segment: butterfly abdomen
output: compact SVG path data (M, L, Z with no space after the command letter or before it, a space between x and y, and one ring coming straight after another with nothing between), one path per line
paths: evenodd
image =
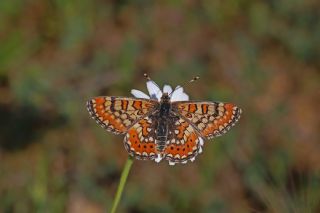
M163 152L165 148L168 135L168 119L171 107L171 105L169 101L170 100L165 97L161 100L159 111L159 113L157 117L157 123L158 123L156 131L156 148L158 152Z
M159 117L158 124L156 132L156 148L158 152L163 152L164 149L166 145L167 138L168 132L168 127L166 119L160 118Z

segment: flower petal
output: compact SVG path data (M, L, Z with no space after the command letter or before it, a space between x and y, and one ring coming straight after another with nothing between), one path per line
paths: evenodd
M189 100L189 96L185 93L183 92L180 97L179 101L188 101Z
M164 85L163 89L163 93L168 93L169 95L172 91L172 87L169 85Z
M179 86L178 85L172 94L171 97L170 101L171 100L172 102L177 101L185 101L189 100L189 96L185 93L183 92L183 88Z
M150 97L148 95L141 91L140 90L132 89L131 92L132 95L137 98L141 98L150 99Z
M151 99L155 99L160 100L162 95L162 93L158 85L153 81L147 81L147 83L146 83L148 91L150 95Z

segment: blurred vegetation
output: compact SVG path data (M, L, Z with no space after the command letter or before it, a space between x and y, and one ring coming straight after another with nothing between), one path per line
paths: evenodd
M110 207L127 154L123 146L122 137L109 134L99 127L87 114L85 103L92 96L105 95L130 96L130 88L145 90L145 81L142 74L146 72L160 85L167 83L174 86L185 82L196 75L201 77L200 81L184 88L192 99L232 102L240 106L244 112L239 124L224 136L207 142L204 151L195 162L171 167L165 162L159 164L145 161L134 162L120 207L121 212L320 212L320 150L319 141L320 117L318 113L320 105L320 12L320 2L315 0L297 0L263 1L235 0L225 1L167 0L163 1L61 0L0 0L0 212L101 212Z

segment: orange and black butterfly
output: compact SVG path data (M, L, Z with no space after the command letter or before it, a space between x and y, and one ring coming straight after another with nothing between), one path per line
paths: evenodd
M177 163L185 163L189 160L193 161L198 154L202 152L202 147L204 144L204 139L209 139L226 133L239 120L241 112L240 108L231 103L214 102L204 101L189 101L189 97L183 92L183 88L178 86L173 92L170 86L166 85L162 92L156 83L147 76L147 87L151 97L138 90L131 91L136 98L111 96L95 97L87 102L87 108L93 119L104 128L112 133L125 135L124 141L124 145L129 154L137 159L148 160L154 160L159 163L162 159L168 160L170 165Z

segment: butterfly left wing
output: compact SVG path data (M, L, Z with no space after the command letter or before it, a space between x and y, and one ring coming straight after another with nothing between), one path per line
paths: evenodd
M219 136L225 133L239 120L241 113L241 109L233 104L229 103L215 102L201 102L179 101L172 103L172 110L177 113L184 117L191 124L195 127L201 136L205 138L210 139L214 137Z
M140 160L151 160L156 159L157 155L158 156L156 148L156 136L155 129L156 121L151 115L141 119L130 128L128 130L126 135L124 139L124 144L125 148L129 154L130 155Z
M158 102L154 100L134 98L122 97L106 97L97 97L87 101L87 108L93 119L104 128L108 131L117 134L122 134L126 133L129 128L141 119L146 116L154 110L157 106Z

